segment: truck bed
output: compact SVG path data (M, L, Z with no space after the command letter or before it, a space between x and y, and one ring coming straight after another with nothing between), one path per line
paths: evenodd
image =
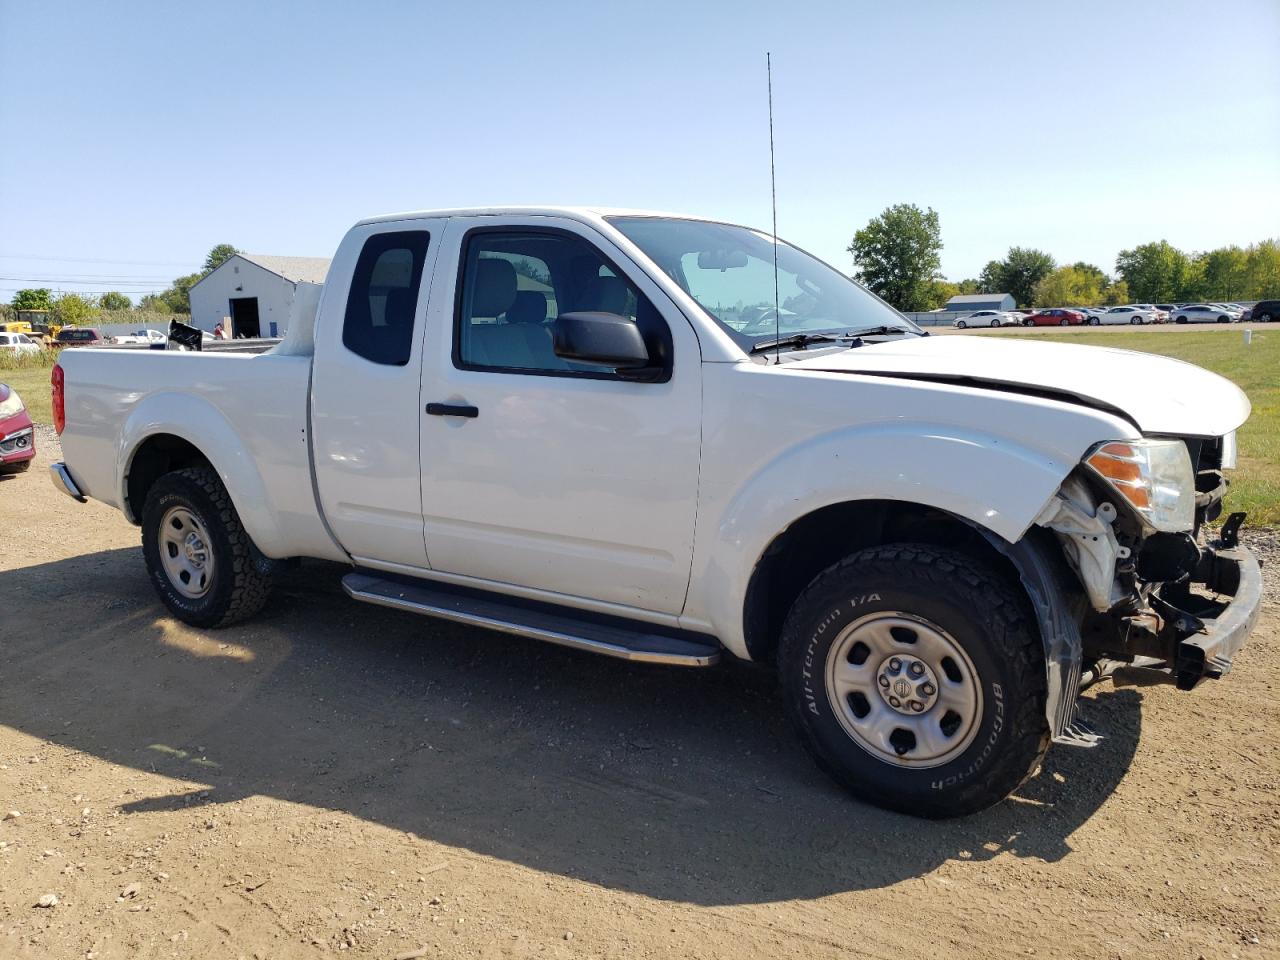
M64 351L59 361L64 371L66 423L61 439L68 463L74 465L74 480L85 494L122 508L137 523L142 504L125 504L126 479L130 465L123 457L144 438L165 433L187 441L205 453L230 490L238 512L260 549L271 558L301 555L346 559L325 531L313 494L308 437L309 357L235 351L193 352L86 348Z

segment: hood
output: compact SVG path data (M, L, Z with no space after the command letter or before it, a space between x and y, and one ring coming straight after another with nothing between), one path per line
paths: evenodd
M1110 348L980 336L931 336L904 338L795 361L786 368L940 381L1053 395L1121 413L1147 434L1218 437L1236 429L1250 414L1249 398L1231 381L1190 363L1150 354Z

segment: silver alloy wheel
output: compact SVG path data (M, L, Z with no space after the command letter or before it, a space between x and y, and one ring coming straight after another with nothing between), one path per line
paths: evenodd
M965 650L943 629L925 620L895 610L867 615L846 626L830 648L825 667L826 691L835 715L852 739L880 760L902 767L927 768L943 765L963 752L976 737L984 702L977 672Z
M161 520L159 534L159 551L161 563L170 582L177 591L189 599L197 599L205 595L211 585L214 571L214 559L208 536L199 518L186 507L176 506L169 509Z

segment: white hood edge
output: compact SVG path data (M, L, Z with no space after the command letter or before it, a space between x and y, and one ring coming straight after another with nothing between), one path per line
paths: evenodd
M1124 412L1144 433L1183 436L1218 437L1233 431L1248 418L1251 408L1247 396L1231 381L1190 363L1136 351L1005 338L959 335L916 337L865 345L838 353L817 356L787 364L788 369L964 381L1062 394L1087 403Z

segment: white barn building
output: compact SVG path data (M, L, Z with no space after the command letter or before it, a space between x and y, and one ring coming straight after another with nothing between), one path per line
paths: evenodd
M283 337L287 330L291 312L300 294L299 287L323 284L331 262L328 258L279 256L241 253L234 255L190 288L191 322L195 327L211 332L220 321L229 337ZM315 291L302 291L302 299L314 300Z

